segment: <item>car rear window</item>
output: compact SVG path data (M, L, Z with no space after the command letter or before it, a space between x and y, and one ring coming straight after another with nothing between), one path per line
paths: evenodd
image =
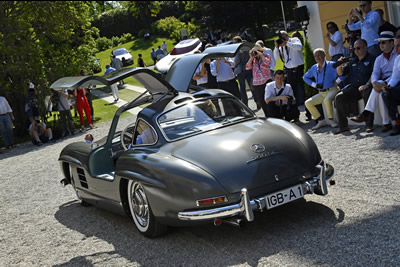
M129 52L125 49L117 49L119 50L115 50L114 49L113 54L117 56L120 55L126 54Z
M243 105L239 103L237 99L227 97L225 98L216 98L192 102L169 111L165 113L158 118L158 123L168 140L175 140L221 127L230 124L239 122L251 118L255 118L254 114L248 111Z

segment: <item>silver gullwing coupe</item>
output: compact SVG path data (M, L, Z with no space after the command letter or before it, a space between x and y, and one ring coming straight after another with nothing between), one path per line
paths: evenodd
M145 68L125 68L102 77L94 76L63 77L50 86L54 89L68 89L93 85L110 85L131 75L144 86L145 92L118 109L114 117L107 136L93 143L81 142L69 144L62 150L59 159L64 179L60 182L64 185L71 184L81 204L98 206L131 217L140 233L147 237L154 237L164 234L169 226L194 225L200 223L213 223L217 226L223 222L240 225L244 222L254 220L254 212L270 209L301 198L306 194L327 195L327 183L332 182L334 169L322 159L318 149L311 137L296 125L279 119L258 117L238 99L225 91L214 89L204 89L191 85L191 79L198 65L206 60L221 57L232 57L239 51L249 50L253 45L244 43L209 48L202 53L185 56L175 62L165 77ZM140 106L142 110L135 116L128 112Z

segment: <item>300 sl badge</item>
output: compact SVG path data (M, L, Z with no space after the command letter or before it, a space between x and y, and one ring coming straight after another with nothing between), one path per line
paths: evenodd
M249 163L253 161L267 157L281 153L282 152L278 152L273 151L269 152L256 155L258 156L253 157L245 163Z

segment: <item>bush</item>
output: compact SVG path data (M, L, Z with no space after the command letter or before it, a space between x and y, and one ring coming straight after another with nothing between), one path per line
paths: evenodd
M101 37L96 40L96 47L98 50L99 51L103 51L112 47L113 45L113 41L105 37Z
M316 62L314 58L313 51L310 43L307 38L303 47L304 63L304 72L306 73ZM310 86L305 83L305 89L306 99L318 93L318 90Z
M167 17L167 18L156 21L152 26L152 31L153 33L157 33L161 35L167 36L171 39L172 39L176 42L180 42L180 31L184 29L187 30L189 38L193 38L197 37L198 33L199 33L200 27L193 24L194 23L188 22L187 24L174 17Z
M112 45L113 47L117 47L118 46L120 42L120 38L117 36L113 36L111 40L112 40Z
M133 35L129 33L127 33L123 34L119 39L119 42L122 44L129 42L134 40L134 39Z

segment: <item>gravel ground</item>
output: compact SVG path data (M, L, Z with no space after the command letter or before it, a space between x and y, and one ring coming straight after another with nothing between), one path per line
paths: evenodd
M380 132L379 128L373 133L366 134L364 127L351 126L351 133L335 136L329 126L311 133L311 124L305 122L303 111L300 124L315 140L324 159L335 167L336 185L329 187L329 194L325 197L308 195L302 200L256 215L256 220L241 230L228 225L216 227L210 225L186 228L175 228L163 237L151 240L140 235L129 218L112 214L94 207L84 208L77 203L71 185L63 189L59 183L62 177L57 159L62 148L69 143L83 140L83 134L39 147L26 143L0 155L1 182L0 193L0 266L54 266L89 266L93 265L124 266L166 266L291 266L400 266L400 179L399 168L395 161L399 159L400 137L391 137ZM96 129L89 131L98 139L107 134L110 122L101 124Z

